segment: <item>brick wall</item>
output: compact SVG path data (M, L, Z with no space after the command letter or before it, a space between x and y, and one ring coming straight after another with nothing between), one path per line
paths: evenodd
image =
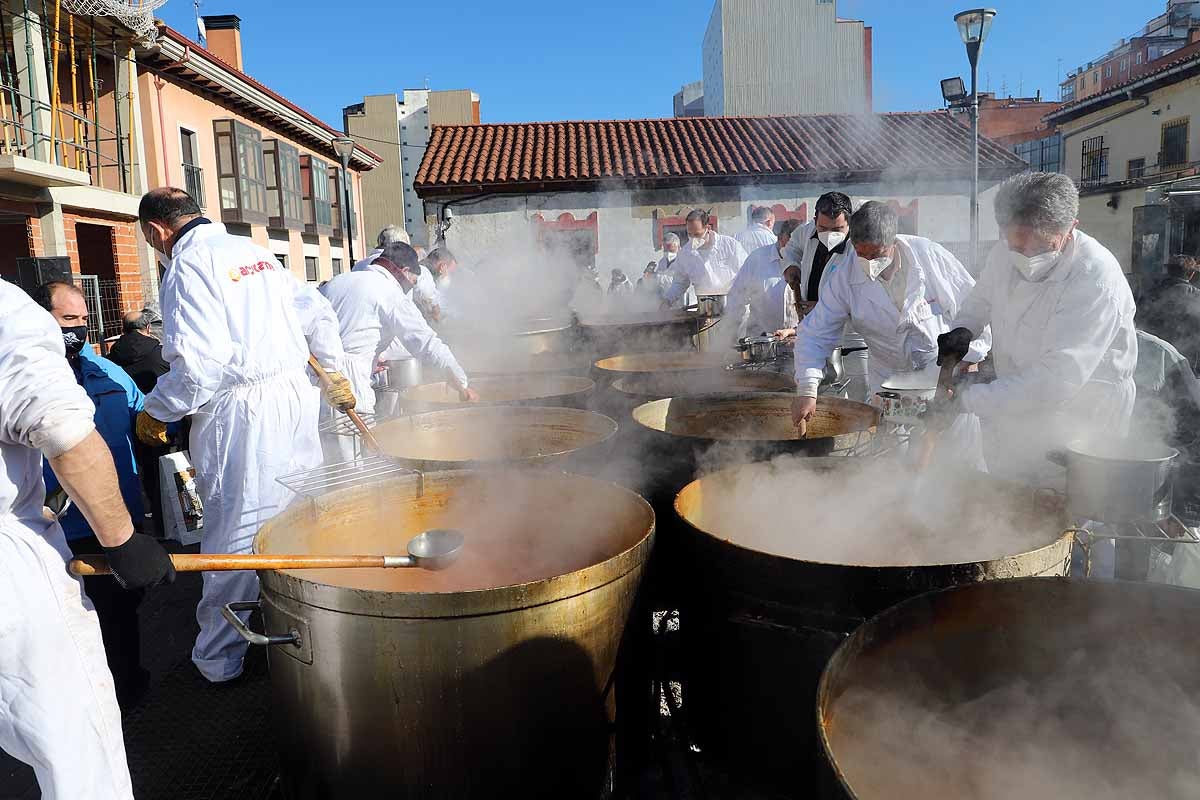
M82 274L76 223L103 226L110 229L115 278L118 286L117 301L121 312L139 309L144 305L143 283L138 255L138 242L135 222L114 216L109 217L92 212L82 213L64 209L63 214L65 241L73 272Z

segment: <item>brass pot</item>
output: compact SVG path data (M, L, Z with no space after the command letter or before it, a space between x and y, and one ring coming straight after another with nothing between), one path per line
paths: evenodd
M924 542L922 530L912 530L913 537L886 537L911 523L912 516L898 511L878 515L879 545L852 561L825 555L836 531L812 530L809 520L832 515L826 508L813 508L779 476L801 483L822 477L836 479L840 485L902 498L881 507L900 509L911 486L903 465L856 458L807 458L779 464L750 464L715 472L684 487L674 505L684 525L681 559L691 575L682 604L689 720L702 750L750 779L781 787L813 784L821 764L813 711L820 674L839 644L863 622L893 604L932 589L1010 577L1064 575L1069 567L1072 541L1061 506L1040 507L1035 489L964 471L932 480L930 505L939 510L923 523L936 526L933 541L951 542L954 549L931 552L918 543L911 554L900 560L898 541ZM753 527L742 520L763 519L763 485L770 487L768 502L779 502L778 531ZM1002 523L1021 535L990 539L990 528L1000 529ZM854 496L847 490L837 502Z
M498 405L529 405L583 408L596 383L587 378L577 376L532 374L532 375L483 376L472 378L470 385L479 395L479 400L468 403L461 400L457 388L446 382L430 383L412 387L402 394L402 404L409 413L452 408Z
M643 499L620 487L580 476L512 470L403 476L378 485L345 489L291 506L261 529L254 542L257 553L388 554L422 530L438 527L458 528L467 536L460 558L446 570L392 569L261 571L263 623L272 646L268 653L285 794L294 800L345 800L386 795L393 798L600 797L609 783L617 653L653 538L654 515Z
M488 466L530 466L550 464L565 469L606 444L617 431L617 423L604 415L579 409L532 406L469 406L402 417L377 425L374 431L386 454L415 469L426 471Z

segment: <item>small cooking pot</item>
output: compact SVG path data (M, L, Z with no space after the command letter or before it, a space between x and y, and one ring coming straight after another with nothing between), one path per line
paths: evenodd
M701 315L707 317L719 317L723 315L726 308L727 300L727 294L713 294L711 295L702 295L697 297L697 305Z
M741 353L742 361L748 363L763 363L775 361L778 355L778 340L773 336L765 335L741 338L735 349Z
M1180 451L1164 445L1149 445L1129 439L1114 439L1109 441L1074 441L1064 449L1051 451L1046 458L1067 469L1067 503L1069 513L1075 516L1108 523L1154 522L1170 516L1172 509L1175 462Z
M415 358L408 358L385 362L385 369L376 376L376 386L381 389L398 390L422 384L421 362Z
M937 387L938 373L935 369L913 372L895 373L881 383L881 391L876 394L874 404L882 408L887 416L911 418L919 416L925 413L928 403L934 399Z

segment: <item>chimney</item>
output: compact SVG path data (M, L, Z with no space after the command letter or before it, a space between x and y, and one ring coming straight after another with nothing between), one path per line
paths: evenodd
M207 50L238 70L243 71L242 49L240 38L240 18L236 15L214 15L202 17L206 33Z

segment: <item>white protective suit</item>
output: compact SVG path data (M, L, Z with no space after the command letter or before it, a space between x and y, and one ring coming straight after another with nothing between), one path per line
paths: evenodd
M449 348L435 333L397 280L383 266L371 265L365 269L337 276L323 286L322 291L337 316L341 340L346 353L346 374L354 389L359 413L374 413L374 393L371 387L372 372L379 355L395 341L423 363L448 372L452 381L465 388L469 379ZM327 459L349 460L355 456L352 437L333 435L324 439ZM321 411L323 421L339 413L324 403Z
M752 253L759 248L776 243L777 237L769 226L759 223L752 223L747 228L734 237L747 253Z
M869 370L869 356L865 339L848 323L845 328L839 345L843 351L842 366L851 381L847 391L849 399L866 402L874 393L870 391ZM783 254L784 268L794 264L800 268L803 293L802 301L814 301L818 298L808 296L810 279L820 242L816 235L816 221L808 221L794 231ZM816 293L818 297L832 272L845 267L857 268L855 250L847 239L840 248L840 252L832 252L821 274ZM793 293L790 286L786 290L788 327L798 327L798 322L795 310Z
M831 262L822 278L817 305L801 322L795 345L795 373L800 393L815 396L827 358L842 339L847 322L862 335L869 348L869 394L873 397L885 379L898 372L921 371L937 360L937 336L950 330L950 325L975 281L953 255L940 245L922 237L900 235L896 237L896 250L901 262L900 272L892 280L906 280L902 310L898 307L881 281L871 279L857 263L830 271ZM981 468L978 419L961 414L943 438L945 449L939 448L942 454ZM986 356L990 342L988 330L981 326L982 333L972 343L966 361L976 364Z
M33 767L44 800L131 800L132 792L113 680L108 668L95 611L82 589L81 580L68 574L64 562L71 558L60 526L42 517L45 489L42 477L42 453L55 457L77 445L94 430L94 406L76 380L65 357L61 328L19 288L0 280L0 749Z
M1062 483L1062 470L1044 461L1046 451L1095 432L1107 438L1124 434L1128 429L1136 392L1133 378L1138 355L1134 320L1135 302L1117 259L1098 241L1076 229L1058 262L1040 280L1028 281L1009 263L1007 246L1002 242L993 249L977 284L955 316L951 327L964 327L974 332L991 325L996 381L970 387L961 394L964 407L980 417L983 426L985 455L990 471L1002 477L1052 487Z
M675 275L674 268L678 255L673 260L665 253L657 262L655 276L659 283L661 297L665 299L673 284ZM672 308L680 308L696 304L695 288L689 285L686 291L676 299L672 301Z
M790 316L787 307L793 295L783 278L783 260L777 243L757 248L750 253L729 290L725 318L722 322L722 328L726 319L733 324L742 323L736 333L740 335L756 336L762 333L772 334L777 330L784 328L789 318L795 319L794 302ZM725 335L731 338L736 331L730 330Z
M229 235L220 223L200 224L177 238L161 288L164 358L171 367L144 401L147 414L166 423L191 415L190 453L205 514L201 545L205 553L250 553L256 531L289 503L294 495L275 478L321 465L317 426L321 397L306 368L310 350L326 369L342 369L343 354L333 311L319 294L291 274L267 250L242 237ZM247 644L221 617L221 607L230 602L257 599L259 582L253 571L204 572L204 589L196 614L201 629L191 657L202 674L212 682L228 680L240 675Z
M681 248L672 268L673 282L666 295L666 300L674 305L690 285L698 296L726 294L747 257L746 251L734 238L713 232L712 246L700 249L693 248L690 242Z

